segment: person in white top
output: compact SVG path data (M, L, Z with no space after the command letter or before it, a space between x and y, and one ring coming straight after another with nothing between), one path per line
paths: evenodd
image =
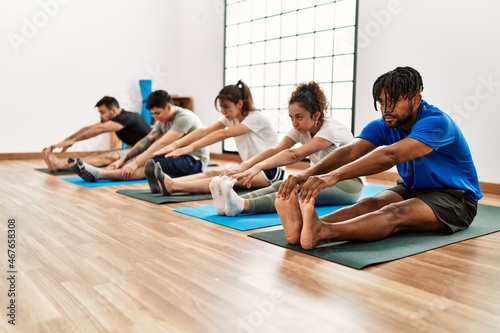
M286 135L278 144L243 162L237 167L227 171L220 177L213 179L210 186L218 215L234 216L243 213L271 213L276 212L274 205L276 195L282 182L275 182L271 186L248 193L239 197L233 189L233 184L238 181L250 187L255 178L262 170L291 164L300 161L309 155L311 166L339 147L347 144L353 140L353 135L347 127L338 121L324 116L328 106L327 98L317 82L310 82L297 85L289 100L289 113L293 126ZM352 204L358 200L363 188L363 182L358 178L341 181L333 187L323 189L319 194L316 200L316 205L329 205ZM299 147L293 148L297 143L302 143Z
M275 145L278 141L277 133L269 121L260 111L255 108L251 92L248 86L240 80L234 85L229 85L223 88L215 99L214 104L217 110L218 102L223 116L211 125L198 129L176 141L157 151L153 154L174 158L188 154L195 150L234 136L241 160L249 159L271 146ZM160 165L156 164L151 172L147 167L145 173L152 193L162 192L165 196L177 192L200 193L210 193L209 185L212 178L220 175L225 170L213 170L193 175L173 179L162 171ZM267 169L256 175L251 187L258 188L268 186L276 181L283 179L284 173L283 168L273 167ZM240 183L235 186L244 187Z

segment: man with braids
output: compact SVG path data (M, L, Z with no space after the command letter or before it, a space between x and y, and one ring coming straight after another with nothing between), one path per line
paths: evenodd
M177 177L199 173L205 170L208 164L209 154L208 148L195 149L188 154L177 159L158 156L153 160L153 152L164 146L176 141L202 127L200 119L191 111L175 105L170 95L164 90L158 90L151 93L148 97L146 106L151 112L156 121L152 130L143 139L136 143L128 153L114 163L118 169L109 169L99 168L84 162L79 159L69 159L68 162L72 170L87 182L95 182L101 179L121 180L126 179L144 179L149 167L153 172L156 161L160 169L172 177Z
M477 202L481 197L477 174L467 142L456 123L446 114L422 99L423 84L421 76L415 69L408 67L399 67L380 76L373 85L374 108L381 111L382 118L370 122L350 144L338 148L315 165L296 175L290 176L280 187L275 204L282 223L287 241L292 244L300 244L305 249L313 249L321 244L333 241L377 241L402 230L419 231L438 231L449 234L468 228L477 213ZM314 209L315 198L322 189L333 186L342 180L379 173L396 166L401 179L396 186L383 191L376 196L363 199L352 205L319 218ZM299 201L293 194L299 192Z

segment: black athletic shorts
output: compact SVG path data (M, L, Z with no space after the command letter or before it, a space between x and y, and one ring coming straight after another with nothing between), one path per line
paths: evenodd
M272 184L276 182L276 181L280 181L284 179L285 170L281 167L276 167L278 168L274 168L263 170L264 177Z
M465 191L456 189L446 189L414 190L405 185L402 180L398 180L397 186L388 189L399 194L405 200L412 198L418 198L427 204L433 211L439 220L450 228L450 234L468 228L477 214L477 202L473 200Z

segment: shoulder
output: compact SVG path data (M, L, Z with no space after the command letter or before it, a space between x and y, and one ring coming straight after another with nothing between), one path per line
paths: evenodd
M426 101L422 101L421 105L419 108L419 114L415 123L414 128L416 129L420 128L429 129L427 128L433 129L437 127L440 128L447 128L453 126L453 122L451 118L447 114L436 107L427 103Z

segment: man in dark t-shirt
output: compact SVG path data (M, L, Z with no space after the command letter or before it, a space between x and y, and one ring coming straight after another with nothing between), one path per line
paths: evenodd
M43 149L42 154L50 172L69 169L66 159L57 157L53 151L56 148L61 148L63 153L76 142L85 140L101 134L115 132L118 138L123 141L126 145L132 147L152 130L150 126L138 113L127 111L121 108L114 97L105 96L94 105L98 108L101 121L93 125L87 126L82 128L67 138L60 142ZM97 152L83 158L84 161L90 164L103 167L109 166L113 168L111 164L127 154L130 149L120 149L107 151Z

